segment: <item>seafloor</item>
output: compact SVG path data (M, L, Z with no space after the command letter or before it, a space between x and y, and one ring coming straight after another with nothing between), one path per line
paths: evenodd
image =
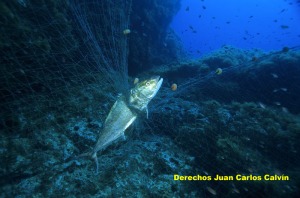
M202 59L179 63L173 68L163 66L149 72L159 74L167 79L160 94L150 104L150 116L148 120L142 115L139 121L126 132L128 139L117 142L99 154L99 174L95 176L95 163L87 158L76 157L93 147L112 103L96 91L100 87L96 85L77 90L77 96L60 99L57 106L45 106L39 111L41 119L34 122L19 114L5 120L1 135L1 197L133 197L196 197L215 194L224 196L237 197L244 195L251 197L274 196L292 196L299 193L299 139L300 131L299 108L299 71L300 55L299 51L279 52L264 55L253 63L252 54L228 46ZM186 175L234 175L238 174L255 176L272 175L289 175L289 181L174 181L173 174ZM192 69L195 76L204 72L203 76L211 71L215 71L215 67L224 67L224 73L207 79L199 77L199 84L180 94L180 84L178 84L178 94L172 94L167 81L183 80L182 73L176 71ZM290 77L294 83L287 83L285 95L281 95L282 101L273 92L273 85L280 88ZM96 101L102 112L92 114L89 105L89 100ZM70 110L67 116L56 109L59 104ZM23 112L36 109L35 103L22 108ZM254 82L262 82L256 89L246 89ZM240 69L235 65L240 65L241 60L244 64L246 69ZM280 105L272 103L280 100ZM80 113L71 109L81 109ZM278 79L271 75L277 73ZM268 97L264 100L263 95ZM245 66L255 64L250 67Z
M167 28L173 17L180 7L179 0L152 1L142 0L133 0L130 20L132 32L128 42L129 48L128 61L131 86L135 77L142 79L146 76L159 75L164 78L163 86L149 106L149 120L144 113L126 132L126 140L119 140L98 155L99 165L99 172L96 176L94 160L79 156L92 149L103 126L105 119L117 96L113 86L103 82L106 77L96 71L102 69L96 67L98 50L89 55L89 41L76 25L70 10L63 1L52 0L46 1L4 1L0 2L0 54L0 99L1 103L0 142L0 197L211 197L215 196L228 197L295 197L299 196L300 176L299 142L300 138L300 53L299 48L291 46L272 52L264 52L257 49L245 50L226 45L216 51L197 59L191 59L183 55L181 46L175 34ZM280 181L253 180L237 181L174 181L174 174L210 176L221 175L227 176L244 175L250 178L267 175L288 176L290 180ZM170 87L175 82L178 90L172 91ZM104 41L103 48L109 46L109 42ZM113 6L112 11L121 11ZM223 69L221 73L215 71L219 68ZM91 2L113 2L117 1L96 1ZM98 10L91 17L97 16ZM101 23L101 18L97 22Z

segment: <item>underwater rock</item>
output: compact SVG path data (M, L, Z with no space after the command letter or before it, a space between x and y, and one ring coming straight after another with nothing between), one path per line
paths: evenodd
M135 38L129 40L129 65L131 66L129 69L129 74L133 76L141 72L151 68L155 65L171 62L174 62L174 58L177 59L181 54L179 40L175 33L169 30L168 27L171 22L173 17L180 8L180 0L169 0L161 1L157 0L153 1L141 0L134 0L132 4L132 9L135 14L131 15L131 23ZM168 47L162 47L165 42ZM142 35L148 35L146 37Z

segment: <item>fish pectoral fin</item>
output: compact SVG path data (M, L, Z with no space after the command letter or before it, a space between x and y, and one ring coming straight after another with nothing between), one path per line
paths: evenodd
M123 131L122 139L125 141L126 139L126 137Z
M136 118L136 116L133 116L128 122L124 128L122 129L123 131L122 133L124 134L124 131L134 122Z
M98 173L98 169L99 167L98 162L97 153L95 152L92 156L92 157L95 161L96 165L96 176Z
M146 116L148 120L148 108L146 106L145 111L146 109Z

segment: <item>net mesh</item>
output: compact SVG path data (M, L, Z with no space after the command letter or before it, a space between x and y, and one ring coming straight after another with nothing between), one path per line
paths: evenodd
M164 77L164 84L157 96L149 105L149 119L145 120L145 115L141 114L139 120L126 132L128 139L114 144L102 152L99 158L99 174L95 176L95 166L90 160L76 157L94 146L105 119L118 93L126 94L129 88L127 69L127 40L130 35L125 35L123 31L129 28L131 2L122 0L59 1L32 1L19 0L0 2L1 13L0 20L2 27L0 32L1 70L0 81L1 107L1 196L68 196L72 195L102 197L126 196L147 197L155 196L166 197L203 197L217 195L259 197L277 195L296 195L299 191L299 123L299 82L299 48L287 48L279 52L265 53L257 50L243 51L226 46L222 49L199 60L164 65L152 72ZM173 174L210 176L242 174L246 176L285 175L290 176L290 181L174 181ZM173 82L178 84L178 89L174 92L169 88ZM216 74L217 68L222 68L221 74Z
M265 53L258 50L242 51L226 45L224 48L207 56L202 59L172 67L167 73L168 80L166 84L178 83L178 90L164 89L153 105L153 124L150 128L162 135L166 135L172 139L193 157L193 171L181 170L176 174L183 175L198 175L214 178L218 176L232 176L234 181L207 181L207 177L201 181L191 181L183 184L186 188L199 189L198 193L203 196L213 196L217 195L230 196L273 196L296 195L299 191L298 187L299 181L299 158L297 157L299 150L299 96L298 74L299 70L299 47L291 48L288 53L286 48L277 52ZM271 181L266 179L264 175L289 175L289 181ZM236 175L246 176L244 181L237 181ZM156 69L158 73L165 72L164 67ZM223 68L221 74L217 73L219 68ZM190 78L187 80L186 72Z
M122 93L128 89L127 70L127 38L122 31L128 26L130 2L118 1L113 3L108 1L92 1L88 2L72 1L65 3L54 1L45 2L39 1L16 1L14 2L3 2L2 7L7 13L2 19L4 29L1 33L2 42L1 49L1 101L3 116L8 118L3 120L3 125L12 127L18 124L14 115L22 115L30 123L39 120L40 123L46 124L45 113L57 112L62 111L62 120L70 112L78 111L81 115L82 109L77 105L84 104L93 109L94 105L85 94L96 92L113 100L117 92ZM74 101L73 105L66 101L70 99ZM109 88L109 94L105 94Z

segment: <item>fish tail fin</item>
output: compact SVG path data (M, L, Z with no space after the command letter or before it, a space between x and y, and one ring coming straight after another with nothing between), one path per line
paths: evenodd
M96 165L96 176L98 173L99 166L98 162L97 153L95 152L92 156L92 157L95 161Z
M88 152L81 154L74 159L77 159L83 157L92 157L94 160L96 164L96 176L98 173L99 166L98 162L97 153L95 152Z

